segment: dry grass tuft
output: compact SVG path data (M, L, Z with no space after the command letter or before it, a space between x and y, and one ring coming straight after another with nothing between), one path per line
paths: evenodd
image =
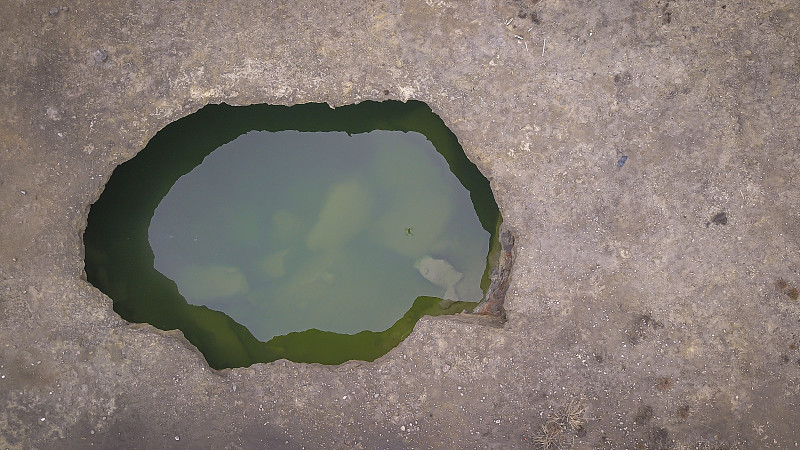
M586 408L583 398L572 398L548 418L544 425L542 425L539 433L534 439L534 443L540 448L544 450L560 449L568 434L576 433L582 430L587 422L585 414Z
M535 445L544 450L558 449L564 437L564 429L558 424L548 420L544 425L542 425L539 434L535 437L533 441Z

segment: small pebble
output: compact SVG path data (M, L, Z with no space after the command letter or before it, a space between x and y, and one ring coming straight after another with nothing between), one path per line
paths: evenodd
M625 155L624 155L620 157L616 164L617 167L620 168L624 165L628 157Z
M94 52L93 53L93 57L96 62L101 63L105 62L108 58L108 53L103 50L99 49Z
M49 11L50 16L51 15L57 15L59 12L60 11L59 8L55 7L51 8Z
M27 191L25 190L20 190L20 193L23 195L27 195Z

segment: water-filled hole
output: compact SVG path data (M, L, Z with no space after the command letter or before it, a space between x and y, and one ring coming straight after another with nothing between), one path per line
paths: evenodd
M87 279L114 300L114 310L130 322L149 323L163 330L178 329L203 353L212 368L237 367L284 358L295 361L336 364L353 359L372 361L402 342L422 315L449 314L473 309L486 293L492 263L497 259L500 216L487 181L465 156L455 136L424 103L370 102L333 109L323 104L246 106L210 105L161 129L138 155L115 170L98 201L92 206L85 235Z

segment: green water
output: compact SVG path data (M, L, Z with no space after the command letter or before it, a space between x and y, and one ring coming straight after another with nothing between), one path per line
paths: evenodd
M231 107L213 104L164 128L136 157L116 169L100 199L92 207L85 236L87 279L113 299L116 312L129 321L150 323L161 329L180 329L215 368L244 366L284 358L300 362L340 363L351 359L374 360L402 341L422 315L449 314L471 308L481 298L487 283L487 258L500 218L486 180L464 156L455 138L425 104L418 102L368 102L332 110L325 105Z

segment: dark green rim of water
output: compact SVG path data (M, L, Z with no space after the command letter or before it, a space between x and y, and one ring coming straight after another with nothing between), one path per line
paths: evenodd
M473 308L476 302L449 302L433 297L418 297L409 311L389 329L381 332L363 331L352 336L313 329L276 337L267 342L259 341L244 327L225 314L202 306L191 305L180 295L174 282L153 268L154 257L148 241L148 228L155 209L177 180L202 162L203 158L219 147L250 131L274 131L294 130L306 132L340 131L355 134L378 130L416 132L423 134L445 158L451 170L469 192L482 227L490 233L490 248L481 287L485 291L488 286L492 263L496 262L498 229L502 220L488 181L464 154L455 136L425 103L414 101L407 102L388 101L384 102L365 102L333 109L326 104L312 103L292 106L258 105L236 107L225 104L206 106L197 112L170 124L156 134L141 152L115 169L98 201L91 208L84 237L87 280L114 300L114 310L127 321L138 323L148 323L162 330L180 329L188 340L203 353L209 365L216 369L248 366L255 363L287 359L297 362L337 364L350 360L372 361L387 353L409 335L417 321L424 315L453 314Z

